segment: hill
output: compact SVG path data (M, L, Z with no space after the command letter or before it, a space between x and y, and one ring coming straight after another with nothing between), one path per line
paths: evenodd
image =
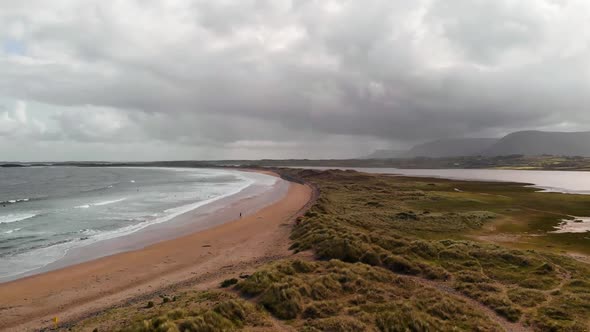
M590 156L590 132L554 132L532 131L523 131L510 134L504 137L482 153L489 156L514 155L518 154L531 156L540 155L575 156Z
M404 159L421 157L432 158L445 158L479 156L508 156L512 155L535 156L549 155L558 156L579 156L590 157L590 132L555 132L533 131L518 131L498 139L490 138L459 138L438 140L417 145L405 152L389 150L377 150L373 153L361 159Z
M400 150L396 150L378 149L380 150L376 150L372 153L371 154L361 158L359 159L390 159L399 158L405 154L407 152Z

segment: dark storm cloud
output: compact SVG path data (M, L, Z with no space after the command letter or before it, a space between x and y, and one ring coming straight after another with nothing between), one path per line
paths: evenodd
M306 143L323 135L361 137L401 143L451 136L475 136L532 128L584 129L590 126L589 104L590 6L584 1L431 0L415 1L311 1L126 1L82 3L64 0L52 2L28 0L13 4L0 4L0 40L15 40L27 46L25 55L0 54L0 96L55 105L69 109L53 117L61 138L85 142L139 141L152 139L188 144L248 146L249 142Z

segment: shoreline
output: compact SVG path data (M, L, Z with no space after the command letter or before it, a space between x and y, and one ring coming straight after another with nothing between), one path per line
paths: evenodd
M246 215L276 201L285 195L288 185L283 181L278 179L270 186L260 184L257 180L251 180L252 183L233 193L203 202L197 202L189 205L197 205L195 207L164 221L145 225L141 228L131 232L118 235L66 250L63 256L40 267L7 276L0 277L0 284L47 272L119 253L141 249L152 244L176 238L184 235L216 226L232 220L235 216L230 214L232 209L240 210ZM262 175L272 176L276 178L273 174L258 172ZM246 200L250 201L249 206L243 206ZM242 169L234 171L246 173ZM167 168L174 171L174 168Z
M231 272L234 267L251 268L263 262L290 255L288 244L291 224L296 216L304 210L313 199L312 189L308 186L284 181L287 185L284 196L266 197L262 206L247 197L218 211L212 213L208 229L191 229L190 222L195 216L187 216L186 227L174 227L170 234L189 234L151 244L141 249L123 252L51 271L0 284L0 330L34 330L51 325L51 318L57 316L62 322L72 321L96 312L104 310L131 299L140 297L193 280L197 283L210 282L224 273ZM221 215L236 216L244 209L249 209L242 219L229 218L224 224ZM166 232L165 228L153 232Z

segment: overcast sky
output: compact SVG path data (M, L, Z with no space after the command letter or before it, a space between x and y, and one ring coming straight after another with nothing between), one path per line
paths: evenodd
M0 160L134 160L258 158L340 158L364 155L377 148L401 148L417 142L444 137L495 137L515 130L534 129L569 131L590 130L590 6L589 0L300 0L219 0L197 1L173 0L20 0L0 2Z

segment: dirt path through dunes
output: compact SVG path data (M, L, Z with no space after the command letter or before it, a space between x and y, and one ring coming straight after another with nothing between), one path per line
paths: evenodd
M510 322L496 313L496 312L475 300L468 297L452 288L451 286L443 282L438 282L417 277L407 276L416 282L423 285L435 288L445 293L453 295L463 300L486 315L491 320L495 322L503 328L507 332L530 332L533 330L519 323L514 323Z

